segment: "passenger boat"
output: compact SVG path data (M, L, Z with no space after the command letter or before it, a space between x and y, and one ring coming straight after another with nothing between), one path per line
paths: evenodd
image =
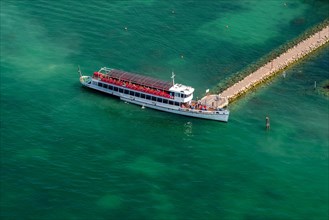
M100 71L94 72L92 76L82 76L80 69L78 70L80 75L80 81L83 86L109 94L120 97L121 100L131 103L154 109L177 114L192 117L227 122L229 117L229 111L221 108L213 108L209 106L203 105L193 99L194 88L180 84L175 84L174 79L174 73L172 76L172 82L155 79L150 77L124 71L104 67L99 70Z

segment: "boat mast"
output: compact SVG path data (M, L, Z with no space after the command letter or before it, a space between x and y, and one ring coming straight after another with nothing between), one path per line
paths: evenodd
M173 86L175 85L174 81L175 75L173 71L172 72L172 77L171 75Z

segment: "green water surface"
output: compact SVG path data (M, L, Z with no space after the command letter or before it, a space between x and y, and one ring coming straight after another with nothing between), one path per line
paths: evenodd
M328 155L329 139L328 96L323 95L318 88L314 89L314 80L319 85L329 78L329 48L325 48L299 63L266 84L229 106L231 113L228 124L185 117L138 107L81 87L78 80L77 68L79 64L86 75L104 66L135 72L170 81L171 71L175 71L177 82L193 86L196 90L195 96L201 97L207 89L248 66L279 46L288 42L328 17L329 1L312 0L290 1L191 1L89 1L3 0L0 9L1 34L0 93L1 133L0 213L1 219L182 219L229 219L258 220L269 219L318 220L328 218ZM265 116L271 119L271 131L265 131Z

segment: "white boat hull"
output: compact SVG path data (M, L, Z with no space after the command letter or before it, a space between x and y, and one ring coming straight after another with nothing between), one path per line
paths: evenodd
M124 101L139 105L150 108L158 110L172 113L191 117L206 119L220 121L227 122L229 117L229 113L225 114L225 112L221 112L217 114L210 111L193 110L189 109L182 108L174 109L162 106L156 103L152 103L143 102L138 100L134 100L134 98L130 97L125 97L123 96L119 98Z

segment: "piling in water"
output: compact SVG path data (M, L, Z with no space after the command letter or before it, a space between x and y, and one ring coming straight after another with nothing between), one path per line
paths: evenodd
M266 130L269 130L270 128L270 119L267 115L266 117Z

